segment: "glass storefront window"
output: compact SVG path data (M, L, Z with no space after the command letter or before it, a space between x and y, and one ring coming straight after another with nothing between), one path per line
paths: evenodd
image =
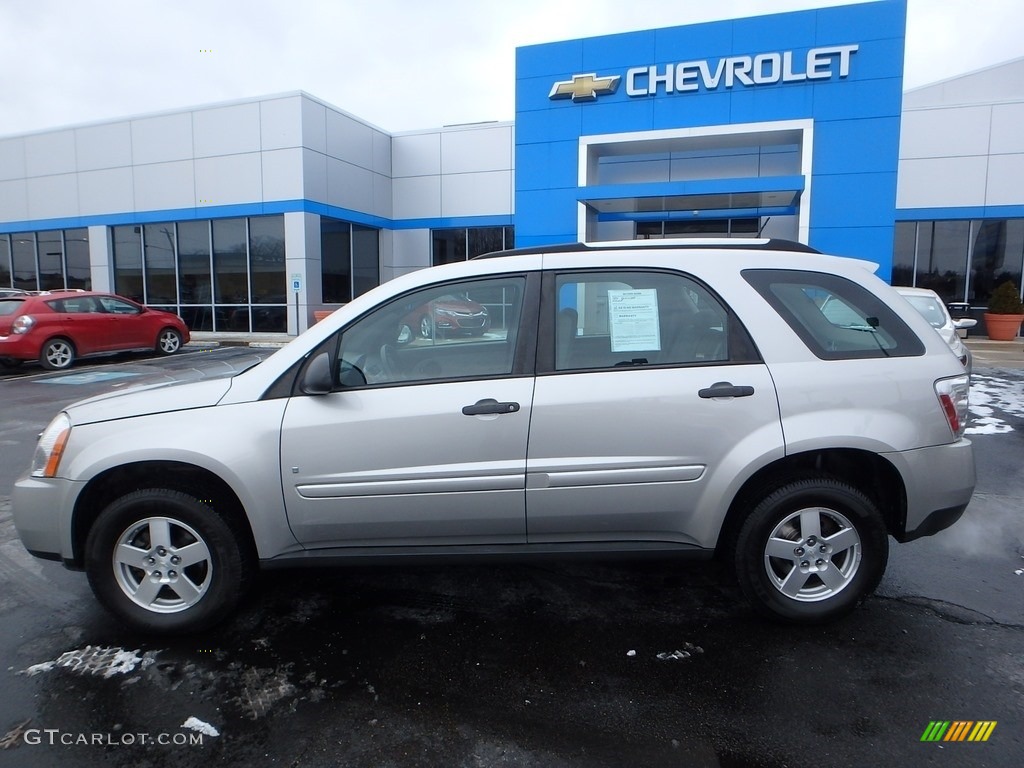
M91 278L88 229L84 228L64 230L64 244L67 287L86 290L90 290L92 286Z
M380 284L379 230L353 224L352 229L352 255L353 297L357 297Z
M351 224L321 216L321 247L322 295L324 303L346 303L352 299L351 286Z
M241 219L213 220L212 232L215 297L215 304L237 304L249 302L246 219Z
M466 260L467 256L466 229L461 229L432 230L432 262L434 266Z
M282 304L286 303L285 250L284 221L282 216L253 217L249 221L249 244L252 303Z
M503 250L503 229L498 227L487 227L483 228L468 228L467 233L469 258L488 253Z
M380 273L379 230L321 216L321 261L322 295L324 303L345 303L380 284Z
M505 227L492 227L437 229L431 230L432 246L432 265L438 265L461 261L491 252L514 248L514 228L510 226Z
M62 230L53 230L37 233L37 241L40 290L59 290L65 287L63 263L63 247Z
M113 242L115 285L115 293L144 304L144 293L142 261L141 227L128 225L113 227Z
M920 238L917 265L916 285L933 290L946 302L961 301L965 295L967 260L970 226L970 221L937 221L931 223L931 235L928 239L928 249L924 249L924 237Z
M971 258L970 303L975 306L986 306L995 288L1008 279L1020 288L1024 261L1024 219L974 221L974 240Z
M1024 219L987 219L975 220L898 222L895 229L892 283L896 285L911 285L933 289L947 302L967 302L974 308L984 308L996 286L1009 279L1020 286L1024 270Z
M36 257L35 252L35 233L29 232L11 234L13 287L25 290L38 290Z
M0 235L0 287L12 287L10 243L9 235Z
M917 226L916 222L898 222L895 226L895 236L891 284L901 286L912 286L914 278L915 250Z
M171 223L145 225L143 229L146 288L146 300L149 305L165 305L178 304L174 227Z
M210 221L191 221L177 223L178 270L179 292L181 304L179 314L192 331L213 331L210 232Z
M14 287L26 290L61 290L65 288L79 288L89 290L91 286L88 234L87 228L65 229L0 235L0 287Z

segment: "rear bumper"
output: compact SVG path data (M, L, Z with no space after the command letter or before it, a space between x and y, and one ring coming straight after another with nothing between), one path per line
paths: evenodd
M951 526L960 518L969 503L976 484L976 475L972 443L965 438L951 444L883 455L900 471L906 485L907 508L905 518L892 534L901 543L934 534Z
M29 334L12 334L7 336L0 335L0 357L6 357L14 359L29 360L35 360L39 355L38 345L31 339Z

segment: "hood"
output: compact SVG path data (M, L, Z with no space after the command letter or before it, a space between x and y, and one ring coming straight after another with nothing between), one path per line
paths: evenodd
M214 406L231 387L232 378L213 380L190 382L164 382L141 386L130 390L105 394L77 402L65 409L74 425L78 425L174 411Z

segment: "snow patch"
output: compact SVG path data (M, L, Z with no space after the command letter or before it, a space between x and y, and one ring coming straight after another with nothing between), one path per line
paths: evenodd
M129 650L88 645L84 648L66 652L54 660L33 665L20 672L28 676L33 676L51 671L56 668L64 668L80 675L89 675L107 678L120 674L127 674L137 669L144 670L155 662L155 658L159 651L147 652L141 655L139 650Z
M186 720L180 727L184 728L213 737L217 737L220 735L218 730L213 726L193 716L189 716Z
M1002 434L1014 431L1013 427L995 414L997 410L1004 414L1024 418L1024 381L1017 381L978 374L974 374L971 379L969 402L970 422L966 430L966 434Z
M657 654L656 658L660 660L681 660L689 658L695 654L703 654L704 651L702 647L686 642L682 649L677 649L670 652L662 652Z

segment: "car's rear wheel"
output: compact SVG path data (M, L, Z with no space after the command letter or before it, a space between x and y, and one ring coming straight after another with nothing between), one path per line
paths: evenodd
M735 547L735 568L742 591L758 610L772 617L799 623L816 623L831 620L848 612L876 587L885 569L888 555L887 531L881 513L867 496L849 484L831 478L819 477L791 482L773 491L758 503L740 528Z
M62 338L55 338L46 342L40 353L40 362L43 367L52 370L63 370L71 367L75 360L76 354L74 346L69 340Z
M165 328L159 333L155 350L162 355L170 355L179 351L182 345L182 336L175 328Z
M110 504L98 517L86 540L85 566L92 589L101 603L124 623L143 632L178 633L199 631L225 618L238 602L254 572L254 562L238 524L189 494L167 489L147 489L129 493Z

